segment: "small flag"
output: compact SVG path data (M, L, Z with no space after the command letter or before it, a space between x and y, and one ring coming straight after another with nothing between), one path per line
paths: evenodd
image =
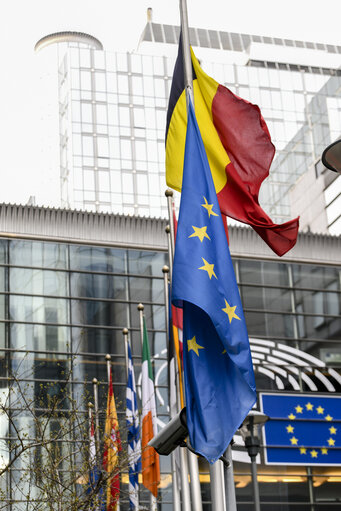
M187 422L191 446L211 463L215 462L224 452L236 431L253 405L256 399L255 383L247 330L226 236L212 177L192 105L190 103L187 131L180 210L175 251L173 274L172 303L183 306L184 336L184 364Z
M143 320L143 343L142 366L142 480L145 487L157 498L158 486L160 479L159 456L153 447L148 446L148 442L157 434L155 393L153 376L147 331L144 317Z
M295 245L298 231L298 218L279 225L274 223L259 205L258 197L261 184L268 175L275 152L267 126L258 107L238 97L225 87L219 84L202 70L192 50L193 81L194 100L197 118L213 179L221 212L225 215L250 225L277 255L283 255ZM166 142L166 179L168 186L180 191L182 183L182 173L184 158L187 120L183 60L180 37L178 58L175 65L167 115Z
M90 496L90 504L89 508L95 510L107 511L103 497L103 487L102 482L100 476L100 472L97 461L96 450L95 430L94 426L93 417L92 412L89 418L89 480L87 490L87 492Z
M265 464L296 465L341 465L341 396L321 396L309 394L260 394L260 401L262 409L270 418L263 428L264 443L266 447L265 454Z
M141 470L141 451L140 430L137 403L135 378L130 345L128 342L128 377L126 393L126 420L128 432L128 454L129 476L129 502L131 510L138 510L138 496L139 486L138 477Z
M106 495L106 511L116 511L119 498L120 489L119 472L119 462L118 453L121 449L121 445L119 432L117 415L112 382L112 370L110 366L110 371L108 389L107 407L105 427L103 465L108 477Z

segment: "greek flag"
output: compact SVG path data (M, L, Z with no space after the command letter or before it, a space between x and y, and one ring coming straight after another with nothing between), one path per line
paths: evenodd
M138 492L139 486L138 479L138 475L141 470L141 447L139 421L137 405L135 379L130 346L128 342L128 377L126 393L126 419L128 434L128 453L129 475L129 494L130 510L138 510Z

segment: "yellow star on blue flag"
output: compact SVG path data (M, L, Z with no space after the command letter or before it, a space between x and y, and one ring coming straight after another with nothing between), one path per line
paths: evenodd
M191 445L197 453L201 454L211 463L215 462L223 453L256 400L255 383L248 336L240 298L225 232L211 173L192 105L189 106L183 176L182 191L173 269L172 300L175 305L183 307L184 339L184 367L187 423Z

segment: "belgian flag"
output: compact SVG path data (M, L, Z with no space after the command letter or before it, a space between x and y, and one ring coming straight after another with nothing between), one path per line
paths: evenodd
M261 114L259 107L239 97L207 75L201 68L191 48L194 100L196 117L204 144L212 175L221 211L225 215L250 225L277 255L282 256L296 244L299 223L298 218L279 225L274 223L259 205L258 196L261 184L268 175L275 152L267 126ZM187 121L186 100L181 39L174 72L167 115L166 138L166 180L169 187L181 191Z

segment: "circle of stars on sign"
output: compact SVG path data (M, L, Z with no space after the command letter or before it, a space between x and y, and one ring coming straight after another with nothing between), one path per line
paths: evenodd
M320 451L320 455L328 455L328 450L327 446L317 450L315 449L308 449L303 446L300 447L299 443L299 439L295 437L294 432L295 427L290 423L286 427L287 433L291 435L290 440L291 445L299 448L301 454L304 455L310 454L311 458L317 459ZM326 422L330 422L334 419L329 414L325 414L325 409L320 405L314 409L314 405L308 401L304 406L298 405L295 408L295 413L291 412L287 417L292 421L299 417L299 415L303 413L304 407L307 412L316 412L319 418L324 418ZM335 445L335 438L332 436L337 434L337 429L332 425L328 428L329 430L330 436L327 440L328 447L334 447Z

